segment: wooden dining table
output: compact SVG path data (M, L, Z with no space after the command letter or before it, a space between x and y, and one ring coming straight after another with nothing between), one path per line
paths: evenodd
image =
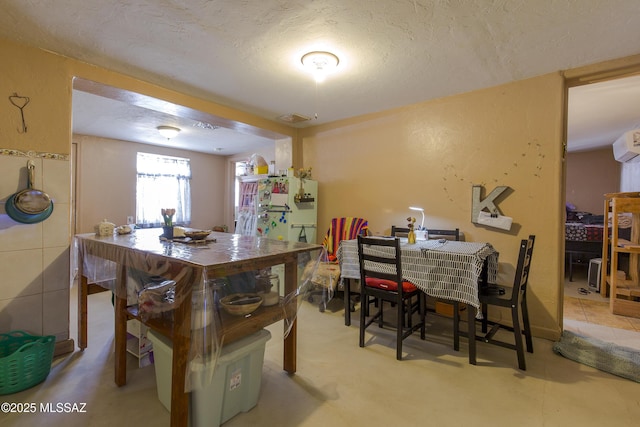
M81 349L87 348L87 297L91 286L108 286L115 294L115 381L118 386L126 385L126 324L128 319L138 319L152 329L170 338L173 344L171 402L171 426L186 426L188 422L189 394L186 385L191 345L196 340L207 339L194 334L192 327L192 291L207 281L284 264L284 296L295 295L298 285L298 255L321 249L320 245L214 232L203 242L162 240L158 229L139 229L130 234L102 237L92 234L77 234L79 291L78 342ZM238 340L285 318L283 369L289 373L296 373L296 335L297 331L295 298L281 298L281 304L268 307L261 307L249 316L233 316L222 311L215 313L219 321L216 340L225 344ZM169 316L141 316L137 304L127 304L127 274L131 269L175 281L175 302Z
M401 256L403 279L409 281L429 296L466 303L469 329L474 326L476 317L481 316L478 311L480 304L478 295L479 283L488 281L495 284L498 268L498 253L490 243L442 240L419 240L410 245L406 239L401 239ZM357 244L357 240L346 240L341 242L337 255L340 264L341 278L345 292L345 299L350 298L350 282L354 279L360 279L360 273ZM476 347L474 334L460 334L469 336L469 363L476 364ZM345 316L350 316L347 310ZM345 323L349 323L345 317Z

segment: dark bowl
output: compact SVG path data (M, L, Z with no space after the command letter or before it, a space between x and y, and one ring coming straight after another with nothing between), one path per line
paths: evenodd
M211 232L210 230L206 231L185 231L185 236L190 238L194 240L202 240L206 238Z

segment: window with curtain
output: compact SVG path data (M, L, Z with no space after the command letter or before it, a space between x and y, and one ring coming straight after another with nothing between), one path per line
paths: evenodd
M137 225L144 227L158 227L164 225L160 209L175 209L176 211L173 221L175 225L189 225L191 218L191 203L190 188L191 172L189 159L165 156L138 152L137 157L136 221Z

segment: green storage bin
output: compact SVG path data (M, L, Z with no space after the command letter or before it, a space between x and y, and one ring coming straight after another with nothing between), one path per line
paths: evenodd
M34 336L18 330L4 334L0 334L0 395L4 395L18 392L34 386L45 380L50 371L55 345L55 336Z
M265 347L272 334L267 330L263 329L247 337L224 346L218 359L211 384L203 389L192 392L190 402L190 425L196 427L202 426L216 427L241 412L247 412L257 405L260 390ZM172 344L170 340L150 329L148 337L153 343L154 362L155 366L158 397L166 409L170 410L171 400Z

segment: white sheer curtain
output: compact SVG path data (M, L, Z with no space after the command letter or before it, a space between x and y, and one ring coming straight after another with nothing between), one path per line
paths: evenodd
M637 158L632 161L622 163L621 171L621 175L620 192L631 192L640 191L640 161L635 161Z
M164 225L161 208L176 209L176 213L173 219L174 225L189 225L191 217L191 203L190 188L191 172L189 159L173 157L144 153L137 153L137 185L136 208L136 224L145 227L155 227Z

